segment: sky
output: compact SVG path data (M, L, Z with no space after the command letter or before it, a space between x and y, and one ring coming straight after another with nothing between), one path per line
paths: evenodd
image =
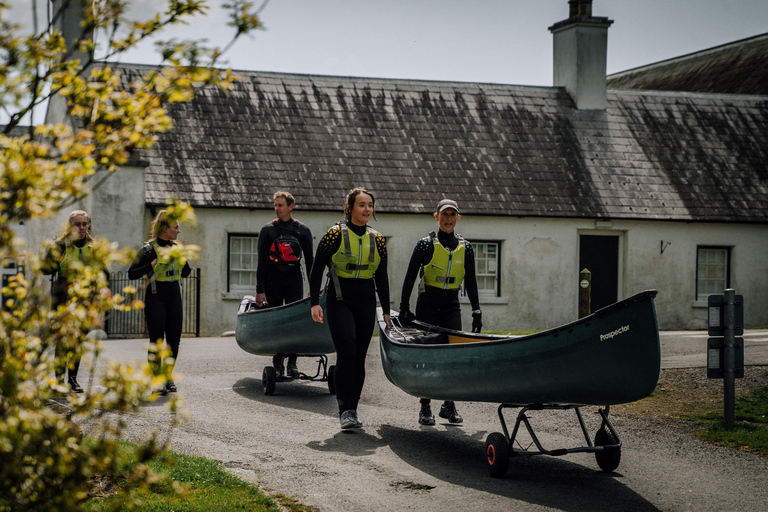
M236 69L344 76L430 80L552 86L552 36L547 27L568 17L568 0L276 0L267 0L260 13L265 29L242 37L226 55L227 65ZM608 32L608 74L614 73L768 32L768 0L593 0L593 16L607 17L614 21ZM207 17L163 35L183 39L207 39L210 45L225 46L232 34L218 5L227 0L207 0L211 8ZM121 62L157 64L159 59L149 44L122 57ZM159 0L133 0L132 17L144 19L156 12ZM31 19L31 0L11 0L13 20L28 23ZM252 0L258 7L264 0Z

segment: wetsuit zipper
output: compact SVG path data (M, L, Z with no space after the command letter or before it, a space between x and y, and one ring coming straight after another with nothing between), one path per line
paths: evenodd
M443 289L447 289L448 281L449 277L451 273L452 261L452 257L453 255L452 251L448 251L448 256L449 256L447 268L446 279L443 285Z
M358 258L357 269L355 274L355 278L359 278L360 271L360 267L362 263L362 237L361 237L359 238L358 239Z

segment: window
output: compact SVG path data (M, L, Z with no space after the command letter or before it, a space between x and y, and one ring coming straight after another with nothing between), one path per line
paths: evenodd
M729 278L730 272L730 249L722 247L713 247L699 246L697 252L697 267L696 300L707 300L707 297L712 294L722 294L724 290L730 286L730 282Z
M480 297L495 297L499 295L498 284L499 254L499 242L472 242L475 256L477 284Z
M256 291L257 249L257 236L251 235L237 235L229 234L229 261L228 290L231 292L240 292L255 295Z

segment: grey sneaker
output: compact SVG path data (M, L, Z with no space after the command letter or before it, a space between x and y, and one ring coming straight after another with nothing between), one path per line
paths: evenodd
M423 425L435 425L435 419L429 404L422 404L421 409L419 415L419 423Z
M302 374L298 371L296 360L289 358L287 365L287 376L291 378L298 378Z
M283 359L284 359L282 355L274 355L273 358L273 366L276 371L276 377L283 377L285 373L283 363Z
M458 414L454 401L446 401L441 407L439 415L441 417L449 420L450 423L457 424L463 422L463 418Z
M359 421L356 414L356 411L352 410L345 410L340 415L340 424L342 429L357 428L362 426L362 422Z

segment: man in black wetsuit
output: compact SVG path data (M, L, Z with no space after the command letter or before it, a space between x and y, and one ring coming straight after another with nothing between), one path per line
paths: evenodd
M277 218L263 226L258 237L258 254L256 307L274 307L300 300L303 296L303 280L301 272L301 259L304 255L307 276L310 275L314 257L313 252L311 230L305 225L291 217L295 202L294 198L289 192L279 191L274 194L274 208ZM300 376L296 362L297 354L276 354L272 359L278 377L284 376L283 359L288 355L287 376L293 378Z
M462 326L459 290L463 281L472 309L472 332L479 332L482 327L482 313L479 306L479 299L476 279L474 252L470 243L454 232L455 226L460 217L458 204L450 199L443 199L438 204L434 215L438 223L439 230L419 240L413 252L403 284L399 317L405 323L415 318L429 324L460 331ZM441 408L439 415L453 423L461 423L464 419L458 414L454 401L445 401ZM410 312L409 299L420 268L422 270L423 286L418 296L415 316ZM422 398L419 422L424 425L435 425L435 420L431 410L429 399Z

